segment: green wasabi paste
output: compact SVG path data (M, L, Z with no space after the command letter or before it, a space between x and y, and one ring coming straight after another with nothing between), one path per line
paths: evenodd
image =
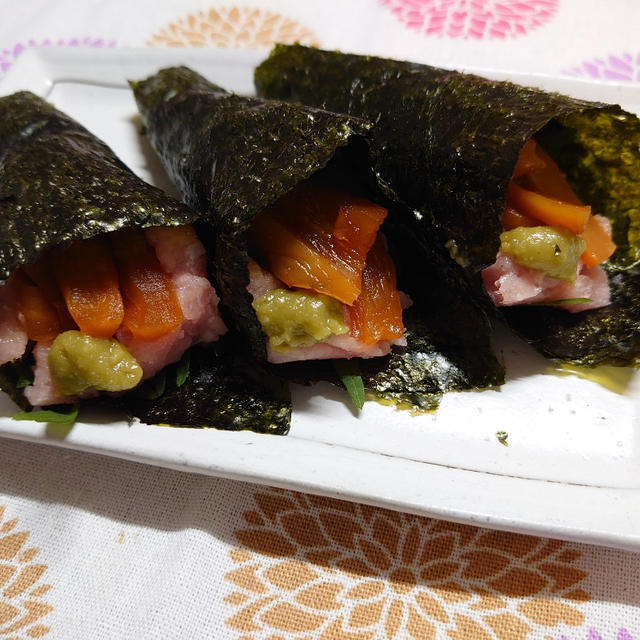
M517 227L500 235L502 252L514 258L521 265L541 271L551 277L573 282L576 278L578 262L586 246L585 240L570 231L560 227L542 226Z
M62 395L77 395L90 388L112 392L127 390L136 386L142 378L142 369L136 360L123 345L114 339L92 337L75 330L60 333L54 341L49 353L49 366L55 389Z
M325 295L297 290L274 289L253 301L253 307L264 332L269 338L269 343L272 348L279 351L286 351L291 348L310 346L333 335L340 335L348 332L348 327L344 322L341 302Z

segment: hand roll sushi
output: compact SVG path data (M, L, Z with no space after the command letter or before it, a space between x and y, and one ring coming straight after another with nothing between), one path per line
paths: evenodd
M450 287L434 264L439 260L415 237L406 241L423 260L422 271L434 274L432 297L413 294L411 282L417 273L397 261L402 250L395 239L403 232L405 209L379 192L369 166L367 140L370 122L356 118L312 108L230 94L186 67L164 69L148 79L131 83L145 128L164 165L187 204L205 212L216 233L215 272L227 320L244 335L257 359L277 363L361 358L379 368L367 377L371 388L387 386L390 394L409 391L416 402L450 388L484 387L501 382L502 370L490 351L486 319L481 309L470 301L465 315L452 322L457 327L469 323L453 339L442 329L438 335L421 320L412 324L411 317L422 317L438 292ZM474 325L474 364L466 356L470 351L468 325ZM448 292L439 297L444 316L451 311ZM382 381L382 371L405 371L406 375ZM424 356L421 365L407 355L419 349Z
M254 73L258 94L331 109L371 120L371 158L381 188L417 211L415 229L421 233L434 234L472 278L482 270L485 291L496 306L505 307L505 320L547 356L589 365L633 363L640 352L637 266L640 259L640 242L636 231L640 206L640 120L617 106L590 102L420 64L318 50L297 45L278 45Z
M531 138L525 144L520 153L507 193L506 205L502 215L503 232L500 236L500 247L494 264L482 270L482 277L486 291L496 306L511 306L523 304L552 304L573 313L610 305L610 289L607 275L601 266L615 251L611 223L606 216L591 213L591 207L582 203L553 159Z
M0 366L0 385L26 408L74 403L107 393L118 405L127 406L125 392L135 389L170 365L181 361L193 346L214 344L227 330L218 310L219 298L207 275L207 253L193 226L200 215L135 176L108 147L80 125L32 93L22 92L0 98ZM187 416L187 424L225 426L227 419L216 420L213 400L203 405L199 416ZM199 374L207 368L206 358L196 357L193 370ZM211 366L222 368L213 351Z

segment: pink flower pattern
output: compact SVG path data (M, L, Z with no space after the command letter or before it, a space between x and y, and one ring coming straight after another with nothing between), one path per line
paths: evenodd
M620 628L614 640L634 640L634 637L624 628ZM595 628L589 628L588 633L586 640L606 640L606 638L599 633ZM563 635L559 640L570 640L568 637Z
M115 41L107 41L101 38L83 37L85 38L55 39L45 39L41 41L36 41L32 39L25 42L19 42L8 49L0 49L0 77L2 77L15 61L27 48L35 46L55 46L78 47L89 47L93 48L112 47L116 45Z
M565 71L569 75L598 79L621 81L633 81L640 82L640 52L635 55L626 52L620 55L612 55L585 60Z
M558 0L380 0L383 6L390 8L392 13L409 28L429 36L445 36L453 38L501 39L523 35L549 21L556 11Z

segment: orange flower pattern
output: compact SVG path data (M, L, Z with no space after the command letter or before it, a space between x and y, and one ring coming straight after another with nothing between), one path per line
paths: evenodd
M300 42L304 44L319 46L319 42L314 33L294 20L277 13L257 8L233 7L212 9L191 14L171 23L150 37L148 45L236 48L257 48L271 46L277 42L286 43Z
M0 637L9 640L25 640L29 638L39 638L47 634L51 629L39 621L52 610L52 606L42 601L41 597L51 588L49 584L38 584L47 567L34 561L39 549L25 546L30 532L24 531L16 531L18 520L14 519L3 521L5 508L0 505Z
M266 488L254 495L255 509L243 513L247 526L234 532L243 547L230 551L234 567L224 578L233 587L224 599L235 611L226 621L227 626L241 633L239 640L358 640L382 639L523 640L529 637L548 638L549 632L582 625L585 618L580 606L591 598L579 585L588 574L574 565L582 554L571 545L562 542L444 522L337 500Z

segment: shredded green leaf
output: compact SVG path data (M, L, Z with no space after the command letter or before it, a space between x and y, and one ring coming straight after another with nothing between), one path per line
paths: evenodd
M77 418L79 410L78 406L73 406L71 410L67 413L64 413L51 410L42 410L26 412L20 412L13 415L13 420L30 420L38 422L42 422L62 424L73 424Z
M182 386L188 378L190 370L190 352L188 349L183 355L177 366L176 375L176 385L178 388Z
M357 360L334 360L333 363L336 370L355 407L362 410L365 400L365 393L364 386Z
M16 381L15 385L17 389L21 389L26 387L32 383L32 380L27 377L28 376L20 375Z
M508 441L508 433L505 431L497 431L495 435L497 439L500 443L501 444L505 446L509 446Z
M158 398L164 394L166 387L166 377L167 376L163 375L158 378L154 380L150 381L146 389L143 391L142 396L146 399L153 400Z
M532 303L531 307L532 306L558 306L570 304L575 304L588 303L592 301L592 299L584 297L578 297L574 298L561 299L552 301L548 301L537 303Z

